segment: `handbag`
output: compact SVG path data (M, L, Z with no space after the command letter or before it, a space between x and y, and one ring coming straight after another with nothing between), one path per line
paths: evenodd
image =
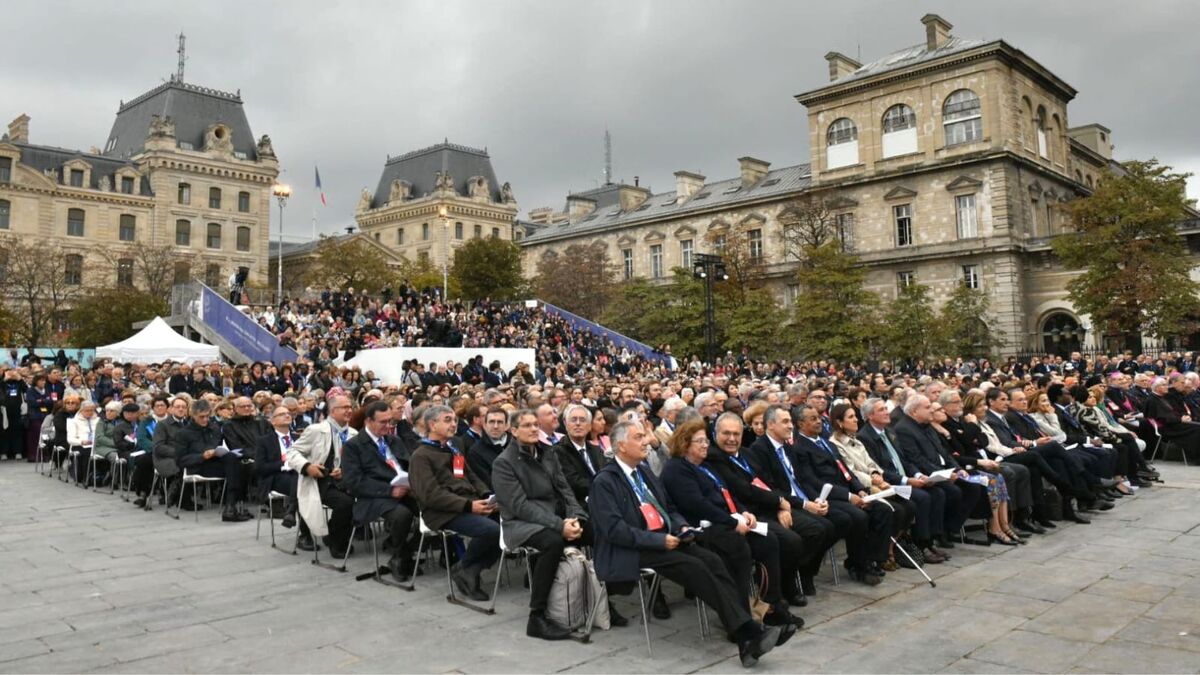
M758 580L758 584L752 588L750 600L750 612L754 620L761 623L771 609L771 605L762 599L767 589L770 582L765 565L760 564L756 564L757 572L755 576Z
M1046 512L1047 519L1055 521L1062 520L1063 518L1062 500L1060 494L1054 486L1047 486L1044 491L1043 496Z

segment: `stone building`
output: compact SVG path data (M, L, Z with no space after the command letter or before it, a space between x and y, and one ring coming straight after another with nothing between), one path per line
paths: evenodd
M356 209L355 218L360 232L389 249L411 260L428 259L436 268L453 258L453 251L469 239L487 236L512 240L518 207L509 184L497 180L487 151L454 144L449 141L387 159L374 193L364 189Z
M141 285L134 259L136 247L173 247L178 280L194 275L219 288L238 267L249 267L251 283L265 283L271 189L278 174L278 163L269 137L254 138L239 94L222 92L173 79L129 101L120 104L104 149L72 150L32 142L28 115L17 116L0 142L0 230L44 243L48 255L63 256L62 270L69 283L88 285ZM116 258L96 253L101 249L113 252Z
M749 234L752 254L760 255L781 301L793 302L799 289L791 280L795 262L786 260L778 217L800 197L816 198L828 207L838 233L868 269L868 286L886 299L914 280L930 287L940 301L963 282L990 294L995 329L1004 331L1007 353L1113 345L1107 337L1091 335L1087 316L1080 316L1066 299L1065 284L1070 277L1050 252L1049 239L1067 227L1064 203L1091 192L1112 171L1121 171L1112 156L1112 132L1098 123L1071 127L1067 108L1077 91L1028 55L1003 40L974 40L950 35L951 24L933 14L922 17L925 41L865 65L835 51L826 54L829 81L794 97L808 112L810 162L774 170L763 160L741 157L739 176L716 181L690 171L676 171L676 190L656 195L636 186L613 185L569 196L563 214L538 214L545 225L523 241L527 270L532 274L541 258L574 243L602 243L622 276L665 277L672 266L689 266L694 251L714 252L723 228L741 227ZM1200 232L1199 222L1188 222L1184 233Z

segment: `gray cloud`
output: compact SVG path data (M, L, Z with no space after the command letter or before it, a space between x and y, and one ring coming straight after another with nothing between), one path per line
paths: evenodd
M1006 39L1080 90L1069 111L1071 125L1097 121L1112 128L1119 158L1156 156L1182 170L1200 171L1200 149L1193 115L1200 93L1195 25L1200 25L1200 4L1183 0L1132 4L1118 1L968 3L844 2L834 6L810 2L624 1L595 2L218 2L203 3L6 2L6 63L0 71L0 118L31 114L33 142L83 148L103 144L118 103L155 86L175 70L174 35L182 28L188 37L187 81L242 93L254 133L270 133L295 194L287 214L288 237L306 238L314 209L324 232L352 223L358 191L375 185L386 157L443 140L489 148L499 180L511 182L523 211L540 206L561 207L567 191L590 188L602 180L604 128L613 133L615 178L672 190L674 170L689 169L717 178L737 174L736 157L751 154L781 166L808 161L806 112L791 96L826 81L825 52L834 49L869 61L924 39L919 16L933 10L955 25L956 36ZM322 209L313 189L313 165L319 165L330 206ZM1192 179L1192 196L1200 197L1200 180Z

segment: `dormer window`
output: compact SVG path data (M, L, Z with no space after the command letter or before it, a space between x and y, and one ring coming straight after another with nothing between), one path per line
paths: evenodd
M135 181L133 177L127 176L122 176L120 180L121 192L125 194L134 194Z
M840 118L832 123L827 131L827 169L833 169L858 164L858 139L857 128L849 118Z
M82 188L84 185L84 171L80 169L71 169L69 175L69 186L77 188Z

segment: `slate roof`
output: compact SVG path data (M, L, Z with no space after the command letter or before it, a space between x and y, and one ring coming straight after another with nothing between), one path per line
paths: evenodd
M177 142L190 143L195 150L203 150L205 132L209 126L219 122L230 128L234 152L243 153L246 159L257 160L256 141L244 112L240 94L233 94L182 82L169 81L120 106L105 148L105 155L120 158L128 158L142 152L153 115L168 117L174 122Z
M387 159L370 207L377 208L386 205L390 194L392 181L398 178L412 184L411 197L415 200L433 192L437 171L449 171L458 194L465 196L471 194L467 184L472 176L483 176L488 180L492 201L501 202L501 185L497 180L487 151L446 142Z
M59 172L59 185L69 185L69 180L62 166L69 160L77 158L91 164L90 185L86 186L92 189L99 189L102 177L109 176L111 191L119 192L119 183L114 175L117 170L124 167L137 169L137 165L132 161L50 146L46 146L23 143L13 143L21 150L20 162L44 174L47 169L54 169ZM154 195L148 178L143 176L136 194L147 196Z
M597 209L601 209L618 204L621 185L611 183L600 187L585 191L571 194L570 197L583 197L597 201ZM564 206L563 213L569 212L569 206Z
M542 227L522 240L522 244L540 243L564 236L577 236L601 230L682 216L701 210L720 206L732 208L743 202L801 192L811 185L811 166L807 163L772 170L750 187L742 187L741 177L706 183L696 194L681 204L676 204L676 191L653 194L640 206L632 211L622 212L618 203L596 208L595 212L570 222Z
M942 45L930 51L924 42L892 53L882 58L862 66L856 70L830 84L840 84L873 76L882 73L918 64L985 45L993 41L956 37L951 37Z

